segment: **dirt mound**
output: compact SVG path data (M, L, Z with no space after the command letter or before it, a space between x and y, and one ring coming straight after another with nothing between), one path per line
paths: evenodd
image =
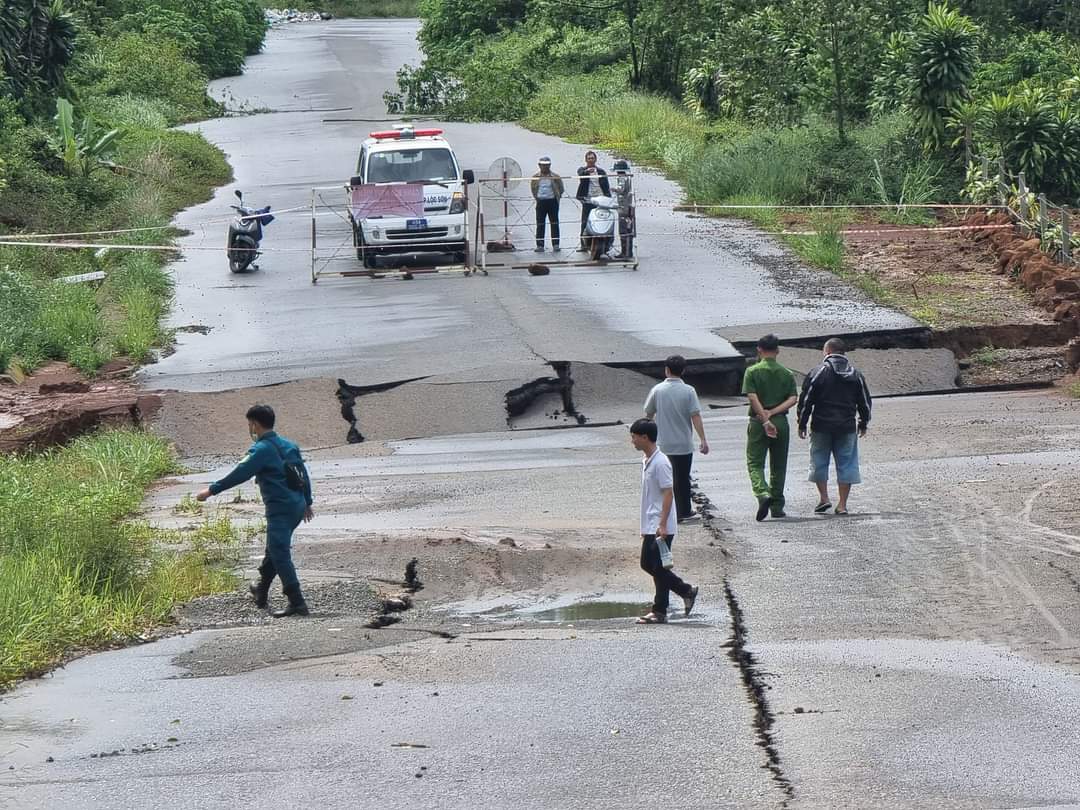
M1055 261L1042 251L1039 237L1015 229L973 231L972 238L987 245L996 257L996 272L1010 277L1018 284L1033 294L1033 301L1037 306L1052 312L1055 321L1080 320L1080 272ZM976 226L1006 225L1010 223L1009 214L979 212L968 218L964 224Z
M53 363L24 378L6 374L0 386L0 452L16 452L62 444L83 433L104 426L140 426L159 410L161 402L157 394L140 390L127 376L127 367L114 367L104 370L103 376L90 379L66 364Z

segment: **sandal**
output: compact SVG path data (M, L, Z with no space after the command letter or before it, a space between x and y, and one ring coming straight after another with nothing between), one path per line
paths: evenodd
M849 515L848 509L840 509L839 507L835 509L835 514L841 516L845 516Z
M831 502L827 501L823 501L814 508L814 512L817 514L824 514L828 512L832 507Z
M637 619L636 624L661 624L667 622L667 617L656 613L651 612Z

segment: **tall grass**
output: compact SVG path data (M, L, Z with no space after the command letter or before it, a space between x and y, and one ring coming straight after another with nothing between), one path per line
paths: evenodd
M838 143L829 124L812 121L797 127L752 126L732 121L705 123L667 99L629 91L619 73L600 71L591 75L553 78L530 100L523 123L528 127L579 142L594 144L624 156L661 167L684 187L688 201L713 206L715 215L745 218L767 230L781 231L783 207L810 204L885 203L898 206L892 217L918 221L925 216L899 207L902 202L929 202L931 197L953 197L960 189L921 153L908 121L901 115L887 116L851 129L849 142ZM848 215L838 212L811 222L812 236L793 236L785 240L802 259L843 275L844 244L841 230ZM885 296L858 273L854 280L876 299ZM723 209L722 205L764 207Z
M161 254L116 250L101 256L90 250L55 250L2 246L0 250L0 373L15 359L28 371L48 359L66 360L88 374L119 355L144 363L169 337L159 324L171 301L172 285ZM99 221L82 226L69 222L65 229L124 227L152 229L116 237L119 243L168 244L173 235L167 226L174 211L207 197L211 187L227 180L231 172L221 153L202 138L189 132L132 131L124 142L122 162L132 169L131 175L110 191L111 201L101 209ZM102 283L63 284L55 279L103 270L107 279ZM110 237L102 236L95 239L108 242Z
M164 440L136 431L112 431L81 438L65 448L25 457L0 457L0 583L0 689L21 677L46 670L70 650L119 642L166 618L176 601L228 587L234 582L230 574L213 564L231 558L241 536L227 520L207 523L193 534L160 532L144 523L125 522L139 507L147 486L159 476L175 471L175 462ZM162 551L163 539L175 544L172 552Z
M842 212L811 218L811 228L813 232L806 235L794 235L785 238L796 253L812 264L838 274L844 270L844 240L841 232L848 219Z

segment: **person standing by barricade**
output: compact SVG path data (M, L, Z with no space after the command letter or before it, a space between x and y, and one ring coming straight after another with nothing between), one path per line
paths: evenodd
M614 257L617 259L628 259L633 258L633 241L635 233L636 223L635 201L629 164L626 160L620 159L615 162L613 166L614 175L611 179L611 187L618 204L620 244L620 253Z
M577 174L579 179L576 197L580 202L582 206L580 233L581 237L578 252L587 252L588 248L585 243L584 236L589 214L596 206L589 201L598 196L610 196L611 191L607 174L604 169L597 167L597 155L595 151L589 150L585 155L585 166L579 167Z
M554 253L560 251L560 234L559 215L560 201L565 192L562 178L551 170L551 157L544 156L539 159L538 164L539 171L531 178L531 190L536 206L536 252L544 252L546 224L550 221L552 249Z

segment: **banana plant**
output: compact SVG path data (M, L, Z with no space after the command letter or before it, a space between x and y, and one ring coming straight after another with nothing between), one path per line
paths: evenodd
M66 171L70 174L88 177L95 171L102 168L115 169L114 159L123 133L118 129L105 130L97 125L90 116L86 116L77 124L73 105L66 98L57 98L56 133L52 140L52 144L64 163Z

